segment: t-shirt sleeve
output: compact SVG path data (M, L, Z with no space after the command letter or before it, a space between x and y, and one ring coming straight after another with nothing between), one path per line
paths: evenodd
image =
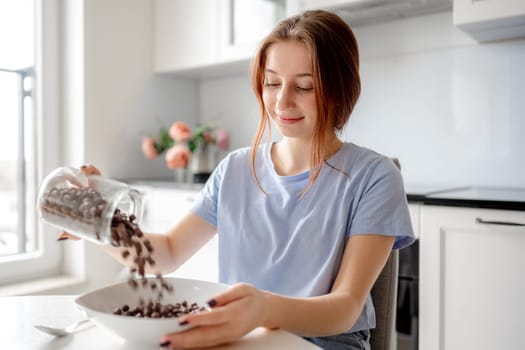
M399 249L410 245L415 239L408 209L407 201L402 178L400 172L393 162L385 157L378 161L378 162L366 178L358 199L352 209L352 216L348 232L348 236L356 234L378 234L383 235L396 236L394 245L394 249Z
M191 211L212 225L217 226L217 219L218 201L220 186L225 169L227 165L227 157L221 161L212 173L204 186L197 196L191 208Z

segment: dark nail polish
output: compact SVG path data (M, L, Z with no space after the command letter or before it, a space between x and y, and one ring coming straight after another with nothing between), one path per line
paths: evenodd
M79 168L83 169L87 168L87 165L83 165Z
M182 321L178 324L181 326L183 326L188 324L190 323L186 320L184 321Z
M171 343L170 341L165 341L163 342L162 342L159 344L161 348L162 347L168 347L172 344Z
M212 299L210 300L206 303L210 306L208 307L213 307L217 305L217 303L215 299Z
M62 237L60 237L56 240L59 241L67 240L69 238L66 236Z

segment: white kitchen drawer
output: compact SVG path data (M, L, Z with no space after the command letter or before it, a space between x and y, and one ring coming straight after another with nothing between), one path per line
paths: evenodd
M419 238L420 234L420 212L421 204L412 204L412 203L408 205L412 225L416 238Z
M160 232L167 230L179 221L182 217L188 213L198 193L198 190L159 188L148 188L143 190L145 194L144 201L144 210L141 225L142 229L147 232L151 231Z
M167 276L196 279L217 282L218 280L218 236L216 235L198 251L187 261L175 271Z
M140 190L145 194L144 207L144 214L140 225L143 231L157 233L164 233L176 224L182 217L188 213L199 191L198 189L180 189L153 187L141 187ZM167 276L214 281L218 281L218 238L215 236L173 273L168 274Z

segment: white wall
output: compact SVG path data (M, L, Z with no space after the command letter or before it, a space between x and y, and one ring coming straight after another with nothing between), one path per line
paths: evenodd
M150 134L156 135L160 126L168 126L175 120L193 121L196 117L197 105L197 84L193 81L176 80L169 77L153 75L153 1L141 0L90 0L85 2L85 86L86 160L100 166L108 176L120 178L171 176L163 160L151 161L143 156L141 150L141 137Z
M362 62L363 93L346 133L348 139L371 147L382 153L399 157L403 165L403 173L407 182L453 185L525 186L525 139L521 136L525 129L525 99L525 39L480 45L452 26L451 12L378 26L358 29L357 34L362 46L364 58Z
M525 187L525 97L525 40L508 41L488 44L478 44L452 25L452 13L446 12L428 16L408 19L372 26L355 28L361 51L362 94L344 134L344 138L387 155L400 158L406 184L512 186ZM200 83L199 114L204 118L216 115L222 116L225 124L234 134L232 147L240 147L250 144L258 115L257 107L247 75L219 79L205 80Z
M175 120L194 121L197 113L197 83L153 74L153 2L148 0L62 0L62 70L61 163L76 166L87 163L96 164L107 177L120 178L157 177L171 177L172 173L167 168L163 159L152 161L143 157L141 150L141 138L150 133L156 133L161 125L167 126ZM66 289L53 290L54 293L77 293L112 283L122 268L98 247L87 242L62 242L64 259L63 272L86 278L86 284Z
M201 81L199 85L199 95L200 99L199 108L199 119L204 122L210 120L215 121L230 132L230 148L234 149L251 144L252 139L257 127L259 114L256 98L252 92L251 86L247 75L243 74L224 78L210 79Z

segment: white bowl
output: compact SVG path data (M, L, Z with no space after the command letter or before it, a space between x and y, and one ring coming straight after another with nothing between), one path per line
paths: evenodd
M125 282L92 291L84 294L74 300L77 305L94 324L120 337L126 341L145 344L159 344L161 338L164 334L179 332L191 328L191 325L180 326L177 318L152 319L112 314L114 310L126 304L132 307L138 306L140 296L145 300L155 299L158 291L155 293L141 287L134 290ZM207 306L206 302L218 294L228 289L227 285L205 281L170 277L165 277L164 281L172 285L174 289L172 293L164 293L162 304L173 304L185 301L191 304L195 302L200 306ZM155 280L153 277L147 280Z

